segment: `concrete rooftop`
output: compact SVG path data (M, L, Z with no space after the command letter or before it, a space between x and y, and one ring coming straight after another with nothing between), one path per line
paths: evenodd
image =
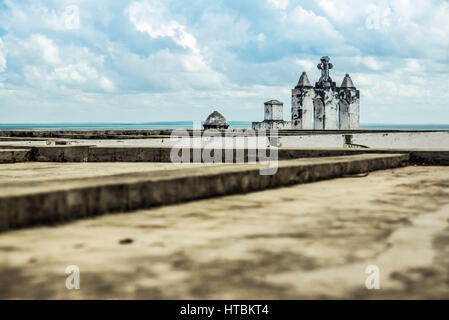
M145 210L86 219L52 227L41 227L0 233L0 298L50 298L76 299L80 298L201 299L398 298L449 298L449 167L410 167L371 172L368 176L348 177L238 195L226 196ZM68 291L65 286L65 267L78 264L81 274L81 290ZM365 268L369 265L378 265L381 275L380 290L367 290ZM25 168L21 178L36 179L39 171L45 178L55 164L47 164L30 170ZM13 179L18 173L2 170L3 179ZM72 175L74 166L65 167L65 174ZM92 167L99 175L102 169ZM129 170L124 166L113 170Z
M30 140L22 145L8 142L0 148L0 299L296 299L331 298L384 299L449 299L449 149L381 149L349 148L353 138L339 135L337 144L348 143L345 148L278 148L278 161L237 164L170 163L172 147L168 146L152 147L141 145L130 146L72 145L77 141L40 141L42 145ZM72 265L80 267L81 290L66 290L66 268ZM372 264L380 269L380 290L368 290L364 284L368 276L365 271ZM275 175L263 175L263 170L274 164L277 169ZM210 155L211 149L189 150L192 157L197 151ZM226 150L217 151L218 159L225 158ZM246 149L243 155L247 161L252 150Z

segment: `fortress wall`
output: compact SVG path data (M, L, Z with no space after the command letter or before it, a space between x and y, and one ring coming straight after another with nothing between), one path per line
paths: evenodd
M362 133L322 134L310 134L280 137L279 140L282 147L293 148L297 147L318 148L329 148L349 146L349 144L365 146L371 148L420 148L449 149L449 131L433 132L380 132L376 133Z
M350 128L353 130L358 130L360 127L360 101L358 98L356 101L352 102L349 106L349 114Z
M449 131L370 131L366 132L360 131L336 131L332 132L322 131L287 131L283 132L279 132L279 142L281 147L288 148L333 148L350 147L353 145L359 145L371 148L402 148L417 149L422 148L429 149L449 149ZM105 146L124 147L128 146L135 147L170 147L179 144L179 140L170 138L169 134L166 136L153 136L153 138L136 137L130 138L123 137L122 139L113 138L95 139L82 139L78 137L74 139L62 138L43 138L36 140L26 138L4 141L0 141L0 148L43 146ZM222 143L226 146L233 147L245 147L245 143L249 141L253 142L256 138L246 138L240 135L236 137L199 137L189 138L185 137L184 144L191 145L195 147L204 146L216 146ZM283 122L283 125L288 126L291 122ZM268 145L268 138L262 138Z
M326 130L338 130L339 128L339 120L340 116L339 113L339 98L335 97L333 92L331 91L326 93L325 109L325 113L324 126Z

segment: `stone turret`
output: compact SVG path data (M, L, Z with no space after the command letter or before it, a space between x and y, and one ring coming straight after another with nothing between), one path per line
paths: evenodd
M338 91L339 105L340 129L343 130L352 130L360 128L360 92L356 88L349 74L346 74Z
M292 101L291 105L292 123L292 127L299 129L312 130L313 128L313 103L312 99L313 95L313 88L305 71L301 75L297 85L292 91Z
M269 120L267 121L276 120L283 120L283 103L277 100L271 100L264 103L265 109L265 115L264 120Z
M264 121L260 122L253 122L252 125L253 128L259 130L282 129L291 129L291 122L283 120L283 102L276 100L271 100L264 103Z

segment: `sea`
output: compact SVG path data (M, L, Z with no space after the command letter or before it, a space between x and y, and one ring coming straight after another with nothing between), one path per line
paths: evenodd
M75 131L106 130L152 130L175 129L192 129L195 124L191 121L181 121L177 122L159 122L137 123L20 123L0 124L0 130L22 130ZM449 124L365 124L361 123L361 130L449 130ZM251 122L239 121L229 121L228 124L230 125L229 129L251 129Z

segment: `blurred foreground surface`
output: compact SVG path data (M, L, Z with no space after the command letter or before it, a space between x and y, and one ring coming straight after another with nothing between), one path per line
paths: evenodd
M5 299L230 299L388 298L411 299L417 298L449 299L449 167L411 167L373 172L365 177L349 177L241 195L227 196L123 214L108 215L61 225L0 233L0 298ZM81 290L67 290L65 268L75 264L80 268ZM377 265L380 270L380 290L368 290L365 286L367 265Z

